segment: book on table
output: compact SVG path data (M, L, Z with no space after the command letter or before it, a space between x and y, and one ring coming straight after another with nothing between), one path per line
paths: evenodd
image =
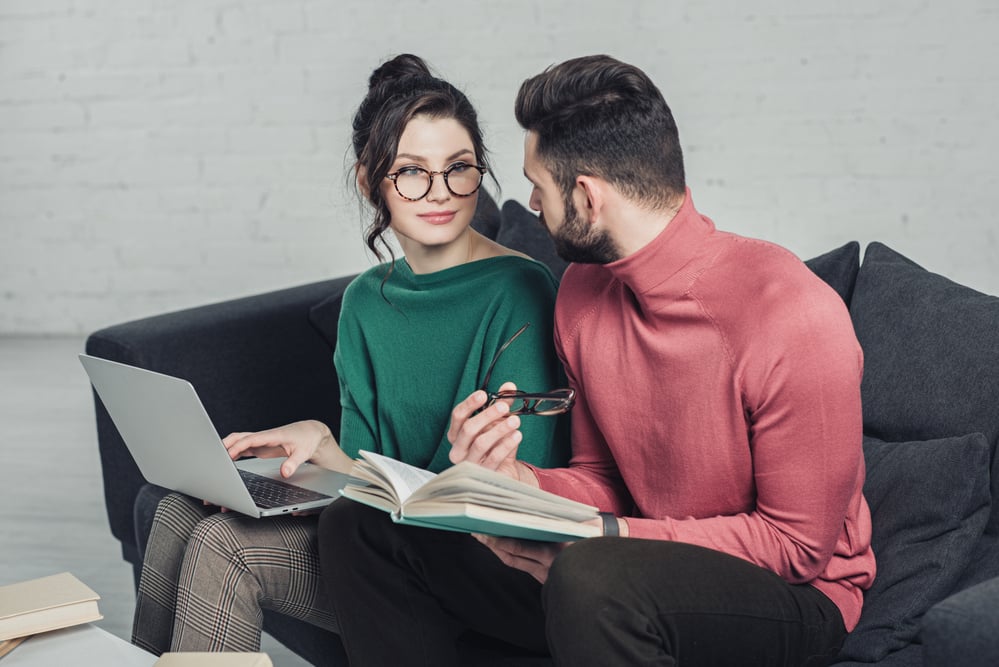
M99 620L103 617L98 608L99 595L70 573L62 573L0 587L0 641L31 635Z
M242 652L175 652L171 653L165 653L154 663L154 667L273 667L272 661L266 653L258 652L254 653Z
M472 533L554 542L570 541L602 534L601 526L584 523L598 517L597 508L550 493L470 462L459 463L438 474L433 473L372 452L362 451L351 472L351 478L341 492L343 496L389 513L393 521L401 524Z

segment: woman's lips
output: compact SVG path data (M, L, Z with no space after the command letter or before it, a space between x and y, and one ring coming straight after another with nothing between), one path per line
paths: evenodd
M435 225L441 225L446 224L452 221L456 215L456 211L436 211L419 215L420 218L429 223Z

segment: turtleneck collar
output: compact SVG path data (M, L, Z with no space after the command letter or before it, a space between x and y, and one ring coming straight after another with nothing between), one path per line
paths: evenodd
M695 209L689 187L683 202L677 213L660 234L645 246L628 256L604 266L608 271L638 296L643 295L675 275L696 256L702 243L715 229L713 222Z

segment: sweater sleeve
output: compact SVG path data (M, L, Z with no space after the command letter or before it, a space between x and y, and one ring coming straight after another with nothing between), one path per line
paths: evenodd
M378 445L377 426L375 419L376 409L376 394L372 367L367 348L363 341L363 333L359 325L357 310L354 306L356 299L355 290L348 286L344 296L337 333L337 341L334 356L341 396L341 416L339 446L349 456L356 459L360 450L382 452Z
M561 363L553 347L553 315L557 283L549 271L541 265L533 262L523 271L508 271L509 285L493 313L489 337L496 341L496 350L525 323L531 324L498 359L487 388L494 392L506 381L514 382L519 390L527 392L543 392L565 386L566 382ZM523 438L517 455L526 462L546 467L564 465L568 459L568 419L564 416L523 415L521 419L521 431ZM490 360L485 360L481 372L485 373Z
M601 510L620 516L629 514L634 506L630 495L620 475L617 464L598 425L593 418L587 399L587 393L572 373L569 364L564 365L570 386L576 390L576 402L571 412L571 456L569 467L557 468L530 465L542 489L581 502L594 505ZM565 360L563 341L556 322L555 329L555 347L560 359Z
M760 319L769 323L766 331L741 326L742 340L735 340L736 330L731 327L734 371L742 387L752 458L752 472L756 495L755 508L735 515L694 518L627 518L631 536L675 540L708 547L737 556L773 571L791 583L808 583L821 576L834 553L848 558L865 549L864 523L858 520L864 476L860 390L862 354L842 302L830 299L785 304L779 315Z

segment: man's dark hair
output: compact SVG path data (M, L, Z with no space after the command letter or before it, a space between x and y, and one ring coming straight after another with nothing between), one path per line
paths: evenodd
M522 83L516 101L515 116L524 129L536 133L538 156L561 188L564 197L569 197L578 174L597 176L611 183L627 196L652 208L659 208L674 203L685 195L684 165L676 123L660 91L642 70L605 55L596 55L572 59L551 67Z

